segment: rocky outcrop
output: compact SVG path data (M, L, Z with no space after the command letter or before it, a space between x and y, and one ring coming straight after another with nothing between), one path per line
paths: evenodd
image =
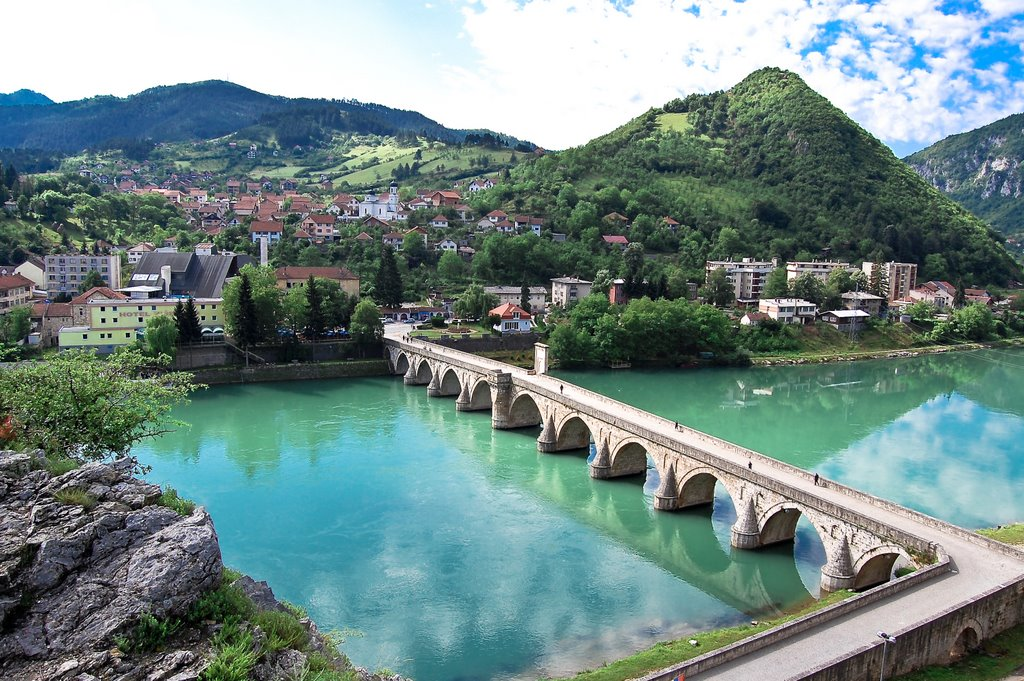
M28 454L0 451L0 680L17 681L198 681L216 654L210 640L224 625L214 620L190 621L190 608L206 593L223 585L221 554L212 520L201 506L185 516L158 504L161 488L132 477L132 461L123 460L109 464L90 464L56 477L42 470L43 453ZM296 618L307 634L299 649L266 650L259 644L267 639L256 623L244 622L241 626L252 633L258 654L248 678L259 681L300 678L314 655L338 672L352 671L361 681L403 681L399 676L383 677L350 665L306 617ZM160 650L141 652L123 644L146 615L175 625ZM252 603L253 611L289 612L266 583L243 576L231 583Z
M90 464L55 478L42 470L28 471L24 455L0 454L0 677L15 679L63 679L103 671L102 677L118 678L166 678L149 674L160 666L171 672L202 668L203 657L190 650L161 654L150 669L134 674L124 666L113 644L115 635L126 632L145 613L161 619L183 615L202 593L219 584L222 568L219 545L211 518L201 507L185 518L169 508L156 505L161 489L131 477L132 463L126 459L109 465Z

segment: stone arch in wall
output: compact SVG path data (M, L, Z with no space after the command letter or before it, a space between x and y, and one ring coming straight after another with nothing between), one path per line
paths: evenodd
M714 499L716 485L720 480L718 473L711 468L701 467L689 471L678 481L677 492L677 509L692 508L712 504ZM733 495L727 487L728 492ZM735 506L735 499L732 500Z
M542 418L540 409L537 402L532 395L524 391L517 394L513 399L509 407L509 414L508 421L511 428L521 428L539 426L542 422Z
M949 653L949 661L952 663L960 660L969 653L978 649L983 639L983 629L977 621L972 619L968 621L964 627L953 641Z

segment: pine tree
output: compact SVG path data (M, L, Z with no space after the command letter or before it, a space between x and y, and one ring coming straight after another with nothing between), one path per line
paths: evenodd
M238 316L235 332L235 340L248 352L249 347L257 342L259 338L259 324L255 302L253 296L252 286L247 272L242 272L239 291ZM248 354L246 360L248 364Z
M521 287L521 292L520 307L528 313L532 312L530 302L530 291L526 282L524 281Z
M190 297L184 305L181 326L179 326L179 338L184 342L191 343L200 341L202 338L202 329L199 318L198 312L195 305L194 299Z
M402 301L403 287L400 274L399 274L393 251L390 246L385 245L382 249L381 259L376 277L374 298L377 303L385 307L394 308L400 307Z

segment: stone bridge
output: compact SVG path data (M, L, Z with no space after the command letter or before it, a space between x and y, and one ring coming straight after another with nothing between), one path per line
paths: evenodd
M831 591L847 588L862 589L889 581L896 566L914 559L933 560L937 554L937 545L875 518L824 498L811 475L801 470L609 398L541 374L427 343L389 338L384 342L392 372L403 375L406 385L425 385L430 397L454 397L457 411L490 410L494 429L538 429L537 447L541 452L554 453L593 448L588 471L593 478L608 479L645 474L658 477L654 508L666 512L712 504L717 483L722 485L735 505L737 520L731 531L731 546L751 550L793 540L799 518L808 518L821 540L828 558L821 570L821 589Z

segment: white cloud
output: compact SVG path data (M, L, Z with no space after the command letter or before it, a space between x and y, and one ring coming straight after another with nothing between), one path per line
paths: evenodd
M621 12L604 0L479 0L463 7L464 30L480 59L477 66L448 71L449 78L463 78L471 72L470 87L464 89L467 108L490 126L554 147L580 144L679 94L728 88L759 67L777 66L795 71L858 122L885 141L919 146L941 137L1024 109L1024 91L1019 81L1020 43L1013 40L1022 31L1023 0L984 0L980 11L943 11L938 0L833 0L757 0L695 0L696 16L687 4L661 0L638 1ZM985 43L1007 52L998 60L1015 68L976 63L973 50Z

